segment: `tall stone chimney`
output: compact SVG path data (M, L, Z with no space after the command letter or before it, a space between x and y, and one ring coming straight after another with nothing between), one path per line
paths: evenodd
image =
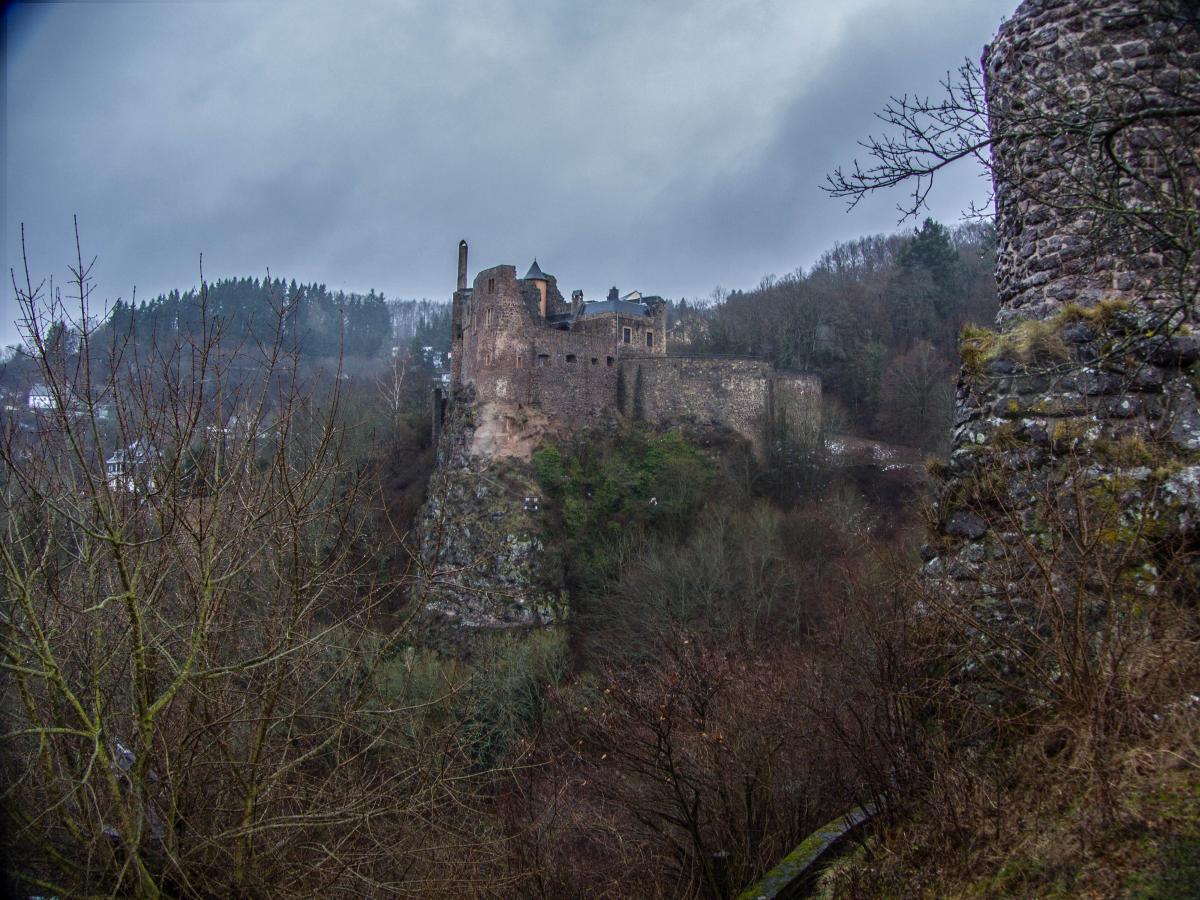
M457 290L462 291L466 289L467 285L467 267L468 245L465 239L460 241L458 251L458 267Z

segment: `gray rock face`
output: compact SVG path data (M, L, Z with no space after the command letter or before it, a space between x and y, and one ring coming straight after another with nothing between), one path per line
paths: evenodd
M528 464L512 459L485 462L467 452L473 438L474 423L468 418L454 418L446 424L439 446L439 463L419 519L418 585L415 598L424 608L463 628L492 629L548 625L565 618L566 600L561 584L561 563L549 557L545 549L539 488ZM461 404L459 410L472 410L471 404Z
M1170 476L1163 486L1163 491L1169 502L1175 506L1182 530L1186 533L1193 534L1200 530L1200 465L1192 465Z
M972 513L960 510L953 513L943 527L943 531L949 536L965 538L969 540L977 540L987 533L988 527L983 519Z

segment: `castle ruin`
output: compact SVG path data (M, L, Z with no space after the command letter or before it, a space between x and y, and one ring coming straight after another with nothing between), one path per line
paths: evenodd
M559 561L546 552L546 523L529 457L543 444L567 440L626 421L736 433L760 461L782 444L812 444L820 439L820 381L811 375L781 372L759 359L669 354L666 345L666 302L660 297L611 290L604 300L588 301L575 290L569 303L535 259L523 279L511 264L482 269L468 287L466 241L459 244L457 288L453 296L451 378L448 392L436 388L433 395L433 426L439 458L421 518L419 563L424 607L462 627L489 629L560 622L567 606Z
M458 283L452 306L452 365L449 395L434 394L434 429L442 429L450 405L471 406L474 426L464 448L472 457L527 457L543 440L610 423L616 417L663 426L685 423L723 425L745 437L758 457L765 457L772 437L787 429L794 439L814 439L819 425L820 382L814 376L781 372L758 359L670 355L666 345L666 301L634 291L622 297L614 286L603 301L585 301L582 290L573 291L570 302L561 294L555 277L542 271L536 259L522 279L511 264L482 269L467 287L467 243L459 244Z

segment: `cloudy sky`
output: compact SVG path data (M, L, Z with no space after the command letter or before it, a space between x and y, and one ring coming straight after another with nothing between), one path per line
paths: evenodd
M471 242L471 271L507 261L523 271L534 255L563 288L601 294L612 284L674 297L699 297L809 265L835 241L896 228L898 196L874 198L851 213L818 190L826 171L851 159L889 93L935 91L938 79L966 55L975 59L1016 0L429 0L425 2L217 0L210 2L94 2L17 4L5 12L3 230L0 254L5 273L19 262L19 227L24 222L33 275L63 281L73 257L72 216L78 214L85 256L96 256L95 282L100 300L146 296L197 283L201 253L207 278L265 273L397 297L446 298L453 288L457 241ZM948 223L986 191L976 172L966 168L945 178L932 199L932 214ZM0 305L0 342L11 343L14 306L9 286Z

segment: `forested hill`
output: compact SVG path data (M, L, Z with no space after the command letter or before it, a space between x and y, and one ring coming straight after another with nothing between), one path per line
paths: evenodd
M157 341L176 332L197 333L205 322L221 321L226 338L270 341L278 328L283 328L286 346L294 346L310 357L335 356L375 357L391 349L391 314L384 296L373 291L365 295L330 290L323 284L302 284L281 279L233 278L208 283L202 290L172 291L136 306L118 301L113 308L109 324L118 335L131 331L138 341L155 334Z
M398 344L403 345L411 342L421 347L430 347L439 352L447 352L450 348L450 304L445 301L420 300L388 300L394 338Z
M822 377L829 428L937 451L944 449L952 408L953 377L958 367L957 340L964 323L992 323L997 309L994 279L995 239L990 224L974 223L948 228L928 219L919 229L899 234L869 236L833 246L808 270L764 279L755 289L716 292L715 302L700 305L683 300L669 305L671 352L750 355L767 359L779 368L810 371ZM106 328L140 346L171 344L179 334L197 334L204 320L221 323L225 344L272 341L276 328L283 328L283 345L310 360L343 358L353 372L370 371L398 354L445 355L450 343L450 304L443 301L386 298L373 290L363 295L280 278L228 278L182 292L175 290L135 305L117 301ZM13 347L3 379L27 390L34 376L19 378L23 368Z
M804 370L821 375L831 414L842 419L841 427L935 450L950 432L953 373L958 370L958 334L965 323L992 323L997 310L994 276L995 240L991 224L970 223L948 228L927 219L920 229L905 234L868 236L832 247L808 271L764 279L756 289L718 295L711 306L690 306L685 302L672 306L672 350L690 352L743 354L764 357L779 367Z

